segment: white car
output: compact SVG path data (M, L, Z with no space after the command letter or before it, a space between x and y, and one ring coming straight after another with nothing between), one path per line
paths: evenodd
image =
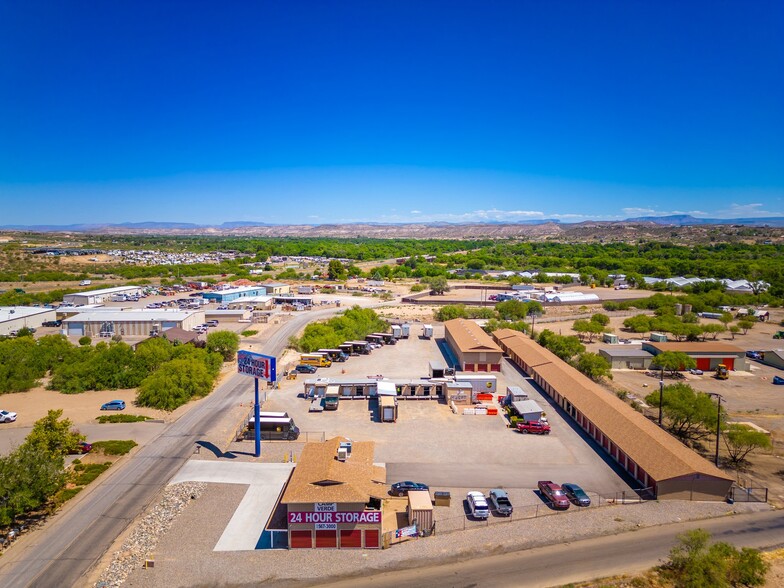
M467 501L470 509L470 513L473 518L480 519L487 519L489 515L489 509L487 501L483 493L476 491L470 491L467 495Z
M14 422L17 417L17 413L3 410L0 410L0 423L10 422Z

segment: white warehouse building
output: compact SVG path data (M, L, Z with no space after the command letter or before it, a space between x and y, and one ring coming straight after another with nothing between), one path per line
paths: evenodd
M121 286L116 287L87 291L65 295L63 299L65 303L70 303L79 306L98 304L110 301L113 295L122 294L129 296L140 295L143 288L136 286Z
M68 336L111 336L115 335L128 336L150 336L154 333L160 333L169 328L177 327L188 331L205 322L205 311L157 310L119 310L114 312L100 311L86 311L63 320L63 329Z
M50 308L18 306L0 307L0 336L7 335L14 331L24 328L40 328L44 322L56 320L55 310Z

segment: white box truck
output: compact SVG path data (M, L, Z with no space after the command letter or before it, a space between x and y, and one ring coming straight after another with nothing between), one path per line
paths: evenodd
M425 339L429 339L433 337L433 326L429 324L425 324L424 326L423 324L423 336Z
M398 325L392 325L391 327L392 335L394 339L401 339L402 337L402 328Z

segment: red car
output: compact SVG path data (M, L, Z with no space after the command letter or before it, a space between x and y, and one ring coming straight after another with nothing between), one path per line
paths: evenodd
M542 495L550 504L553 509L568 509L570 505L570 501L561 487L561 486L551 481L539 481L538 486L539 490Z
M551 429L548 424L537 421L526 421L522 422L517 422L517 431L525 435L529 433L534 434L548 435L550 433Z
M70 454L84 454L89 453L92 449L92 444L87 442L79 442L77 446L69 451Z

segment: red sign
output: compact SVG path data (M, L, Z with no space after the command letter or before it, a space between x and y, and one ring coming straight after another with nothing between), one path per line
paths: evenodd
M366 511L362 512L288 512L288 523L328 523L367 524L376 524L381 523L381 511Z

